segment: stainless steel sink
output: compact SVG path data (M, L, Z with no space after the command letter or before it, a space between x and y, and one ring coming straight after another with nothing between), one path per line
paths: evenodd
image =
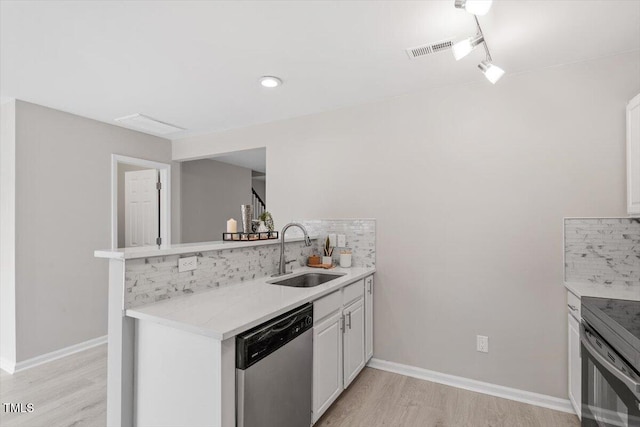
M270 284L293 287L314 287L332 280L334 280L344 275L344 273L331 274L310 272L300 275L272 281L269 282Z

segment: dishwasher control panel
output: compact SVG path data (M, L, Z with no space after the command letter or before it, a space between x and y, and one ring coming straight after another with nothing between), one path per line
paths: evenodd
M313 305L309 303L295 309L268 321L252 329L241 334L236 337L236 368L241 369L246 369L313 327Z

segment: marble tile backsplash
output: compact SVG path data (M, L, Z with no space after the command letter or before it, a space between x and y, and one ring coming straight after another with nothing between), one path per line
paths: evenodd
M276 272L278 267L280 251L280 244L210 251L195 254L198 258L198 266L196 270L178 273L178 255L155 257L127 260L125 266L125 308L133 308L182 295L234 284L268 276ZM314 246L306 247L301 241L285 243L285 256L287 261L302 265L306 262L307 257L313 253Z
M198 260L198 266L196 270L178 273L178 258L189 254L154 257L127 260L125 264L125 308L133 308L186 294L194 293L222 286L228 286L250 280L266 277L276 272L278 267L280 250L279 244L211 251L196 253ZM302 241L285 243L285 256L288 264L293 263L296 267L306 264L307 257L314 253L322 253L321 248L327 233L346 234L347 248L352 250L352 266L375 266L375 220L349 219L351 220L310 220L300 221L307 229L310 235L320 236L310 247L305 247ZM303 235L297 228L290 228L287 232L287 238ZM334 260L338 261L340 249L336 249Z
M619 286L630 287L637 287L640 293L640 219L634 218L603 218L599 219L583 218L569 218L564 221L565 240L564 244L565 258L565 281L600 284L607 287Z
M346 236L346 244L345 248L336 248L333 255L334 262L339 263L339 254L341 250L348 249L352 251L352 266L359 267L374 267L376 263L376 221L373 219L331 219L327 220L303 220L297 221L304 225L309 234L319 236L316 249L318 254L322 255L322 250L324 242L328 233L343 234Z

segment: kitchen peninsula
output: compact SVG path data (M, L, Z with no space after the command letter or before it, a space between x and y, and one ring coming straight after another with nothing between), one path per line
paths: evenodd
M346 234L349 247L353 250L354 262L351 268L333 268L326 272L337 277L317 286L305 288L290 287L273 284L279 256L279 241L232 242L179 245L157 248L144 248L96 251L94 256L109 259L109 323L107 425L192 425L235 426L236 336L266 321L308 303L320 300L334 300L350 289L348 298L344 297L344 304L365 299L365 278L371 294L375 269L375 220L332 220L306 222L313 245L307 248L302 237L286 237L286 259L295 263L294 272L285 277L291 277L318 270L303 266L308 256L317 251L318 239L328 231ZM354 378L372 354L364 349L371 347L372 309L371 305L367 314L362 309L362 344L356 342L358 353L350 373ZM179 272L179 259L196 255L198 265L195 270ZM333 393L323 407L323 412L339 393ZM314 360L314 370L324 368L316 366L319 360Z

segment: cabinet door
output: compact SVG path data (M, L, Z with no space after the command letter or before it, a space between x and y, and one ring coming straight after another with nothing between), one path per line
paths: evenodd
M581 369L580 346L580 337L578 321L570 314L568 316L568 376L569 398L575 410L579 417L581 416Z
M630 101L627 106L627 189L628 211L629 215L636 216L640 216L640 93Z
M364 346L365 336L365 330L364 299L361 298L343 310L345 318L344 349L344 389L348 386L363 368L365 364L365 350Z
M342 313L338 312L313 328L313 411L313 422L315 423L343 390L343 336Z
M366 361L370 360L373 354L373 284L373 276L370 276L365 279L365 357Z

